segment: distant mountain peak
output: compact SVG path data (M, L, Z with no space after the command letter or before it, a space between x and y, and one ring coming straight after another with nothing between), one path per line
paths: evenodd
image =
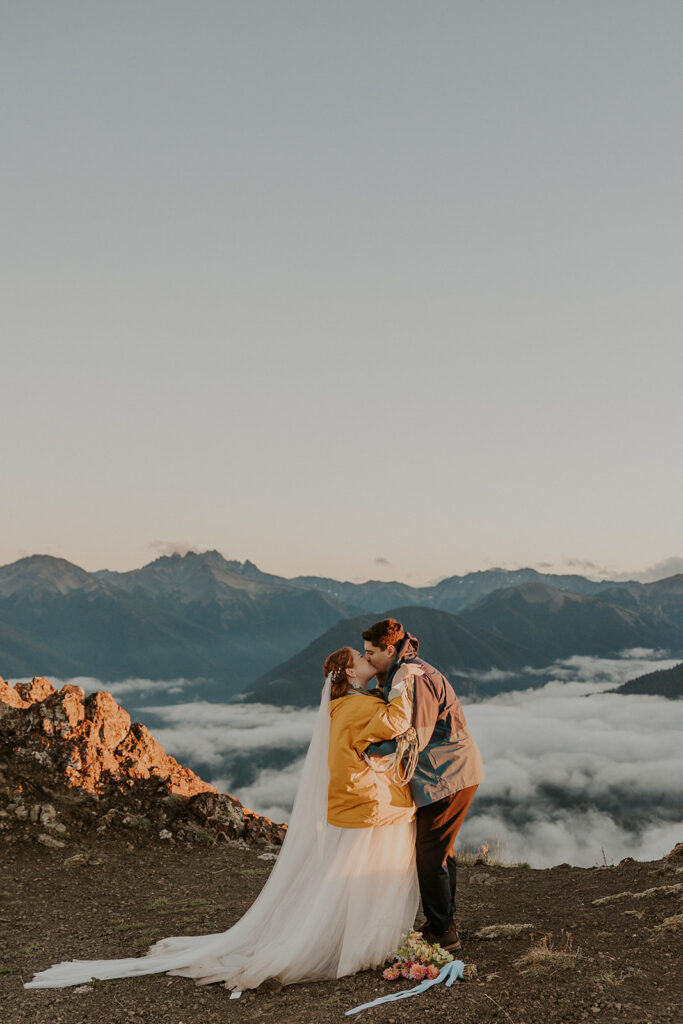
M215 549L210 549L202 552L188 551L184 553L174 552L169 555L161 555L141 568L146 569L153 567L175 566L179 567L188 566L204 566L210 569L226 570L244 575L254 575L261 576L265 575L254 563L247 559L244 563L234 559L227 559L222 553Z
M25 557L7 565L0 567L0 597L19 595L34 597L57 594L64 595L72 591L98 585L89 572L63 558L49 555L37 554Z

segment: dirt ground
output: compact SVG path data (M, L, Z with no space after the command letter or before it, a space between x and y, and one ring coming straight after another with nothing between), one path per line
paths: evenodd
M261 889L274 861L259 859L260 850L225 841L211 846L162 842L146 837L96 833L80 836L62 850L48 849L19 836L5 836L0 847L0 1020L5 1024L193 1024L254 1020L284 1024L323 1024L344 1019L345 1010L414 983L385 983L378 969L333 982L294 985L277 991L265 986L234 1001L222 985L197 986L192 980L161 975L99 983L78 989L24 991L21 984L35 972L63 959L117 957L143 954L151 943L165 935L210 933L226 929L241 916ZM681 931L662 923L683 910L680 892L656 893L642 899L630 894L596 907L594 899L621 893L636 894L653 887L677 885L683 878L681 858L668 862L625 862L617 867L535 869L475 865L458 868L459 924L464 937L460 958L477 967L478 978L360 1013L360 1021L391 1024L415 1019L463 1024L536 1024L595 1021L629 1024L677 1024L683 1020L683 972L681 968ZM522 968L514 963L549 932L556 951L570 952L564 960ZM530 923L534 931L511 938L477 940L473 933L484 925ZM86 850L102 863L64 868L64 858Z

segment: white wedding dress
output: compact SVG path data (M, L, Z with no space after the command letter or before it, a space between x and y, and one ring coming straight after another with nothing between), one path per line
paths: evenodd
M379 827L344 829L327 823L330 682L328 677L302 773L285 841L265 886L247 913L229 930L214 935L169 937L154 944L145 956L111 960L73 960L58 964L35 975L25 988L55 988L82 984L94 978L103 980L164 972L194 978L199 985L220 982L233 991L254 988L269 977L277 977L283 984L344 976L363 969L379 966L413 925L419 897L414 851L415 821Z

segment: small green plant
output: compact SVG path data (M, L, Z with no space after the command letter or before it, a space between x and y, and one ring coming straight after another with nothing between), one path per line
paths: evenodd
M224 905L211 902L201 898L198 898L183 905L181 909L184 911L190 911L192 910L203 913L213 913L224 910L226 909Z
M30 955L34 953L39 947L38 943L34 942L26 945L17 950L18 954L23 955Z
M604 985L616 986L622 984L627 975L622 973L620 974L612 970L604 972L602 975L597 976L596 981Z
M144 909L157 912L170 912L167 898L159 898L152 901L145 905Z
M147 929L138 936L132 945L134 949L139 950L148 948L159 935L159 929Z
M597 982L604 985L615 986L621 985L625 981L631 978L644 976L642 971L636 967L622 972L618 972L609 970L596 977Z

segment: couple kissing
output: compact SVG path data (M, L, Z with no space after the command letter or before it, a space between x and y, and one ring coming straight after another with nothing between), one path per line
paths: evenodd
M230 929L213 935L168 937L152 945L145 956L117 960L65 961L35 975L25 988L66 987L84 982L165 972L195 979L198 984L220 982L234 992L255 988L271 977L283 984L340 977L381 965L413 927L421 897L425 920L420 927L425 939L450 951L460 948L456 919L456 867L454 843L484 772L482 759L452 686L441 672L418 656L419 643L396 619L378 621L362 633L363 652L345 646L329 655L324 664L325 680L284 843L264 888L247 912Z

